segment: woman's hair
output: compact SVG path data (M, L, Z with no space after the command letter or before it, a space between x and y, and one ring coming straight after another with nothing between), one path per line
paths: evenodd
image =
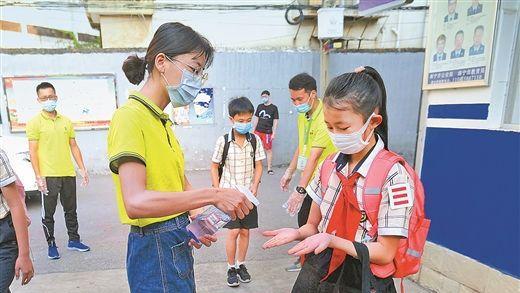
M326 90L323 102L329 107L340 110L344 109L346 105L350 105L355 111L361 114L366 121L377 108L382 117L382 121L375 131L382 139L386 148L388 148L388 117L386 107L386 91L384 83L379 73L373 67L365 66L363 71L358 73L354 72L345 73L334 78L329 84Z
M191 28L180 23L176 22L169 22L161 25L155 33L148 47L145 57L143 58L133 55L129 56L124 62L122 68L126 76L131 83L137 85L144 79L146 69L150 74L154 67L156 57L159 53L163 53L172 59L180 55L195 52L205 56L206 60L205 68L213 62L214 49L209 41Z

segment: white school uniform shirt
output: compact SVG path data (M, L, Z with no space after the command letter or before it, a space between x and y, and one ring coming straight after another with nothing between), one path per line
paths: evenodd
M253 182L254 176L253 147L250 142L246 139L243 146L238 145L233 138L232 129L229 133L228 138L230 144L226 161L223 170L222 176L219 187L224 188L231 188L235 185L245 186L245 187L249 188ZM214 153L212 157L212 162L219 164L222 159L225 142L224 139L224 134L218 138L216 143ZM255 161L260 161L266 158L265 152L260 139L256 134L250 133L250 135L256 135L256 150Z
M378 138L376 145L362 163L357 172L361 175L356 183L355 192L360 209L362 213L362 218L358 226L355 238L356 242L375 242L377 239L377 235L407 237L410 220L413 204L413 192L414 190L413 181L405 168L401 164L397 163L391 168L382 188L382 197L379 209L378 218L378 229L376 237L370 238L368 234L372 227L364 211L363 204L363 188L369 169L377 154L384 148L384 144L381 138ZM319 205L322 218L318 226L318 232L326 232L336 202L341 193L342 185L341 181L336 172L332 172L328 185L325 190L324 197L322 194L322 183L320 179L320 175L322 165L320 165L315 177L306 189L313 201ZM392 187L400 184L408 184L408 192L411 192L409 197L411 203L409 207L391 208L390 202L389 191ZM339 153L332 159L338 163L346 160L349 156ZM348 162L340 171L346 177L348 177Z

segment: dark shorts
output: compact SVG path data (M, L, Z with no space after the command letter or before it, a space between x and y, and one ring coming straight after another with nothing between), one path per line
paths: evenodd
M251 229L258 228L258 215L257 208L256 205L244 219L237 219L233 221L233 220L228 223L224 226L224 228L231 229Z

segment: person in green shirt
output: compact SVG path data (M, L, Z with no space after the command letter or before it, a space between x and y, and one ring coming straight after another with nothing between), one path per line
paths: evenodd
M69 238L67 249L83 252L89 251L90 247L81 242L78 230L76 187L76 172L72 161L71 154L78 166L80 174L83 178L82 185L87 185L89 181L89 176L83 161L82 155L75 138L75 133L71 120L57 111L58 98L54 86L47 82L42 82L36 87L37 99L43 110L29 121L26 127L26 134L29 141L30 157L33 169L37 179L37 184L42 196L42 223L48 246L48 259L59 259L60 255L54 238L54 215L59 197L65 216L65 221Z
M148 78L140 90L131 94L126 104L117 110L112 119L108 135L109 166L115 183L119 214L122 223L131 226L128 239L126 268L130 292L195 292L193 246L200 248L200 244L194 241L187 230L190 212L212 204L235 219L243 219L253 207L244 194L234 189L216 188L193 189L185 174L184 155L172 128L172 122L163 110L170 103L174 107L184 107L193 102L207 77L205 71L212 61L214 50L209 41L191 28L180 23L169 22L161 25L154 34L144 58L133 55L128 57L122 68L129 81L134 84L140 84L148 71ZM208 247L216 240L215 236L207 235L199 238L201 243Z
M319 164L324 161L326 157L337 151L328 134L327 126L324 121L323 108L323 104L317 95L317 88L316 81L313 77L306 73L302 73L293 77L289 83L290 98L298 113L298 147L295 151L293 157L280 182L280 186L283 191L288 191L290 183L294 175L296 170L300 171L300 176L298 184L290 196L285 205L288 213L292 216L298 214L298 225L300 227L306 224L310 211L312 200L305 190L310 181L313 177ZM300 261L296 261L292 266L285 269L288 271L300 271Z

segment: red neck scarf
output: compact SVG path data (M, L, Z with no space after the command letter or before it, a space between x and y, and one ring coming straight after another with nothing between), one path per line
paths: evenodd
M356 172L347 178L340 172L335 172L341 181L341 192L335 204L332 215L327 227L326 232L347 240L354 241L362 215L358 203L355 192L357 179L361 176ZM324 280L339 267L344 261L346 257L346 252L339 249L333 249L333 252L329 267L328 274L322 279Z

